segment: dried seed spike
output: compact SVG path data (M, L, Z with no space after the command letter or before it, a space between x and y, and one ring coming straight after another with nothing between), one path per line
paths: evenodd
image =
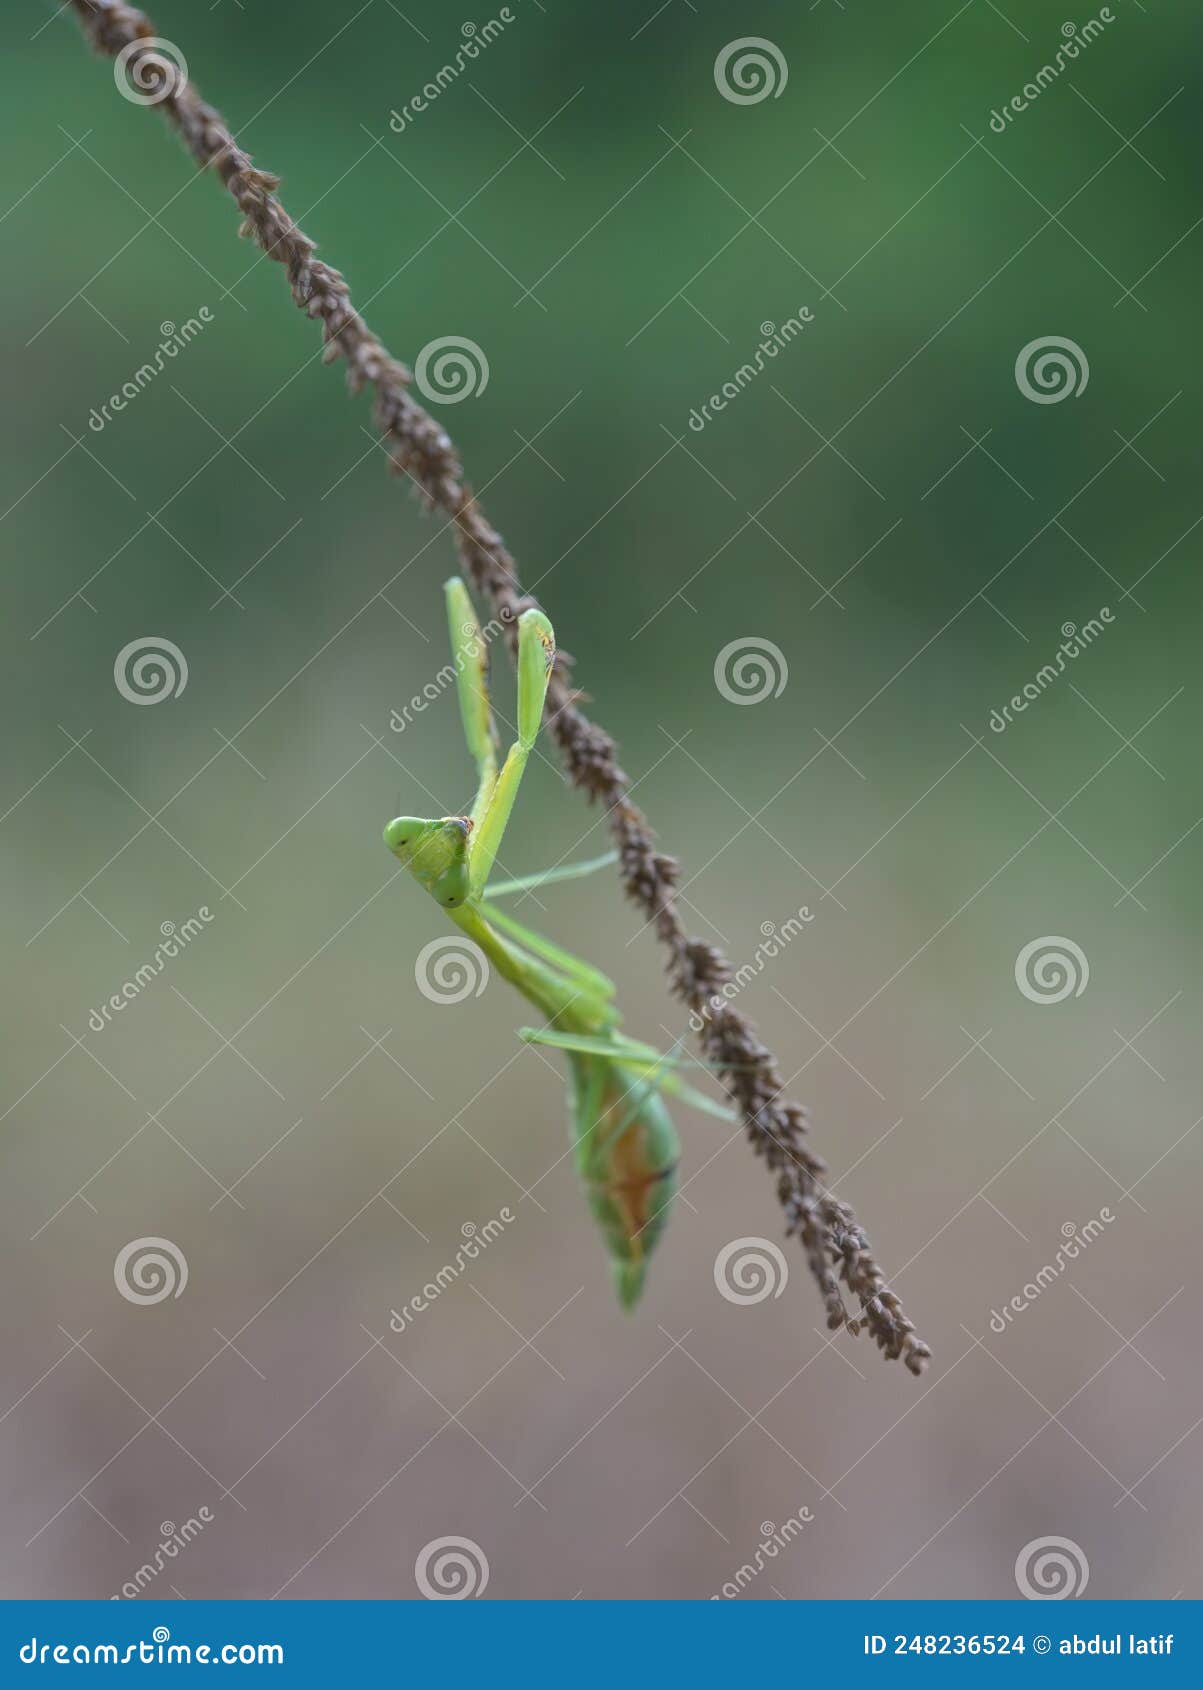
M826 1309L829 1328L866 1326L883 1352L919 1375L930 1355L886 1285L854 1214L821 1185L820 1163L800 1151L798 1108L782 1098L779 1068L748 1020L727 1001L715 1012L709 1001L731 973L723 953L687 935L675 903L676 863L656 850L651 826L633 801L611 737L581 713L568 658L554 667L547 695L547 720L573 783L605 805L620 851L625 890L651 921L667 952L670 987L702 1023L701 1047L713 1059L729 1058L726 1087L741 1111L748 1139L774 1173L789 1235L798 1234ZM215 167L243 214L243 228L271 259L284 265L295 305L322 321L328 361L345 355L349 388L372 384L393 460L416 483L428 508L441 508L452 520L457 547L474 584L503 619L524 596L513 558L476 503L450 437L408 394L409 371L393 359L352 304L343 275L314 256L315 244L299 230L274 193L279 178L254 166L218 112L186 81L158 103L201 167ZM95 47L113 57L134 42L157 33L144 14L120 0L69 0ZM856 1317L848 1317L831 1268L838 1262L841 1276L862 1307ZM517 633L511 620L508 641L515 650Z

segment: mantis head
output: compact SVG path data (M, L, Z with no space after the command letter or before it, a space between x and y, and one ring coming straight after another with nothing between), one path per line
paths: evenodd
M555 654L554 632L545 614L531 606L518 619L518 737L500 770L487 686L488 651L464 583L456 577L444 585L462 727L467 745L478 768L478 789L471 815L434 818L396 817L384 830L385 845L444 909L452 910L479 897L487 883L542 717Z
M473 824L468 817L449 817L430 819L398 817L388 823L383 834L385 845L444 909L458 907L466 901L469 890L468 841Z

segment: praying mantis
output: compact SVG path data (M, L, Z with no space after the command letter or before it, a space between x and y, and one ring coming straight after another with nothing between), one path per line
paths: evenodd
M464 582L453 576L444 589L465 744L476 765L479 786L469 815L434 818L396 817L384 828L384 843L491 963L544 1016L545 1026L519 1028L522 1040L564 1051L569 1065L571 1121L577 1172L609 1256L615 1292L623 1309L634 1308L677 1189L679 1141L662 1092L727 1121L734 1114L687 1084L676 1071L679 1061L621 1033L614 985L601 971L515 920L495 902L505 896L590 872L613 857L487 885L541 722L555 650L553 626L540 609L527 609L518 621L517 734L501 768L489 694L487 646Z

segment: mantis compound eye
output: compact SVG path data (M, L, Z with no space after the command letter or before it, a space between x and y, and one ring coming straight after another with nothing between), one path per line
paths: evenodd
M414 844L424 824L415 818L405 817L398 817L389 822L384 830L384 843L391 852L400 853Z
M463 904L468 894L468 871L466 862L461 862L454 865L437 878L431 889L437 902L444 908L452 908Z

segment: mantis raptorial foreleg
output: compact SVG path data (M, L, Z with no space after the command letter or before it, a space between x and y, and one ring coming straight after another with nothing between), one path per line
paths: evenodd
M497 737L490 706L488 685L489 659L485 638L464 583L457 577L447 581L444 590L464 738L478 770L478 788L472 811L473 825L479 825L491 800L497 779Z
M512 745L474 831L469 847L469 867L471 892L478 897L483 893L506 827L541 722L555 649L551 624L541 612L530 609L519 620L518 687L518 739Z

